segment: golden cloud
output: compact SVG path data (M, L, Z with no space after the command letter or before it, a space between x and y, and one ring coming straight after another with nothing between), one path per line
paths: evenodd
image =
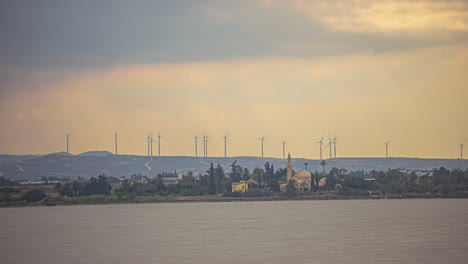
M459 120L468 120L466 108L467 88L468 49L462 45L427 49L417 52L386 54L360 54L315 58L240 59L220 62L126 65L110 69L90 69L86 71L67 73L62 80L57 81L57 72L43 72L37 80L33 78L21 84L41 89L16 90L12 93L2 92L0 118L4 128L0 139L1 153L43 153L63 150L64 133L73 132L73 153L91 150L113 149L113 133L116 129L121 135L121 148L123 153L145 154L145 137L149 131L161 131L164 137L163 151L164 155L190 155L193 151L193 136L204 131L212 138L211 155L223 155L221 138L227 132L231 137L230 155L258 155L258 136L266 135L266 155L281 156L281 138L289 139L288 149L297 156L317 158L318 153L314 141L329 133L342 139L338 154L349 156L378 156L381 152L381 143L388 138L393 138L393 155L412 156L451 157L458 139L468 135L468 124ZM441 138L447 139L450 144L442 144Z
M300 0L286 1L272 1L261 1L260 4L266 8L279 7L305 16L313 21L317 21L334 30L340 31L366 33L419 33L423 34L433 32L455 31L460 32L464 32L468 31L468 4L462 1L399 1L383 0L379 1L369 0L353 0L317 1Z

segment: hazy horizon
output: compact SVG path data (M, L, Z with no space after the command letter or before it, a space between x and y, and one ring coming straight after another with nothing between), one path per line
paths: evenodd
M328 136L338 138L337 157L385 157L385 141L391 140L389 152L391 157L460 158L460 145L468 141L468 1L291 1L269 0L247 1L141 1L137 4L124 1L82 2L45 1L0 2L0 89L1 153L9 154L48 153L66 151L65 133L71 133L70 152L76 154L88 151L103 150L114 152L114 131L119 132L119 154L146 155L148 133L162 134L161 154L167 156L194 156L194 136L209 135L209 156L224 156L222 136L229 135L228 156L260 156L260 137L265 136L265 156L282 157L282 138L288 142L286 150L296 157L319 159L319 147L316 143L323 135L328 145ZM200 139L198 153L203 154ZM152 153L158 153L155 142Z

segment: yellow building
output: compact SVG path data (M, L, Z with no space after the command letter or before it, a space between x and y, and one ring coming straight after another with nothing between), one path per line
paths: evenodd
M248 189L248 183L244 181L240 182L232 183L232 189L233 193L234 191L241 192L246 192Z

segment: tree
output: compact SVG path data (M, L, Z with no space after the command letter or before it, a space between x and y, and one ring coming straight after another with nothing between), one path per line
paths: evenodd
M5 203L10 203L11 201L11 197L13 193L19 192L19 191L11 187L2 187L4 188L0 188L0 194L1 200L7 202Z
M356 175L347 175L349 176L345 176L343 182L343 186L356 189L367 189L368 187L364 178L360 176Z
M215 175L216 189L216 193L224 192L224 188L225 190L223 183L223 179L225 178L224 169L218 162L217 168L216 166L215 171Z
M405 185L405 192L416 192L418 189L418 185L417 183L418 177L416 173L416 172L412 171L408 177L406 177L404 185Z
M250 179L251 178L251 174L249 170L247 169L249 168L244 168L243 171L242 176L242 180L246 181Z
M236 159L230 166L231 167L231 171L229 174L230 180L231 178L232 182L237 182L241 181L243 174L243 170L241 166L237 164L236 165L237 161Z
M323 159L320 163L320 164L323 168L323 172L325 175L326 169L325 170L326 162L325 160L324 160Z
M15 181L5 178L0 176L0 186L12 186L17 185L19 184Z
M214 167L212 162L210 165L210 167L207 172L208 174L208 193L211 195L216 193L216 191L215 172Z
M278 181L286 181L287 179L286 180L287 174L287 169L285 168L280 168L275 172L275 176Z
M192 196L199 195L203 194L203 191L200 187L197 180L193 175L190 171L188 175L183 175L181 179L178 182L180 194L184 195L185 196Z
M314 183L315 189L313 190L318 191L319 187L319 183L322 178L324 177L323 174L319 173L316 173L311 176L315 177L312 179L315 183L315 185Z
M73 192L71 183L67 183L69 182L62 184L61 183L57 183L54 188L60 195L64 196L73 197Z
M347 174L347 170L343 168L338 169L340 168L333 167L331 170L331 172L333 175L341 180L343 180Z
M272 191L279 191L280 189L280 188L276 174L274 168L273 164L270 165L269 162L266 162L264 166L265 166L265 178L267 183Z
M326 186L327 190L334 190L336 186L337 183L339 183L339 179L332 173L334 172L330 172L327 176L326 181Z
M403 173L397 170L393 169L392 169L387 172L387 189L389 192L396 193L402 193L403 189L403 182L405 175L404 177Z
M41 190L37 189L31 189L25 194L21 197L21 200L25 200L29 203L30 202L37 202L43 200L43 199L48 196Z
M79 194L82 188L82 183L77 181L73 181L73 183L71 185L71 190L74 197L80 196L79 195Z
M122 188L125 193L125 196L129 195L128 194L128 192L131 188L132 187L131 184L128 179L124 179L126 180L123 180L121 184Z
M255 168L253 172L252 173L252 178L258 182L259 188L261 188L263 182L265 177L265 171L263 169L259 168Z
M112 191L112 187L107 181L107 177L104 175L99 175L98 178L93 177L88 181L87 181L82 184L82 188L79 192L80 195L92 195L99 194L110 195L111 189Z
M418 180L418 184L421 188L423 193L431 191L432 183L432 177L430 177L426 174L421 176L420 176Z
M297 194L296 185L294 180L289 180L286 186L286 194L287 196L292 197L297 196Z

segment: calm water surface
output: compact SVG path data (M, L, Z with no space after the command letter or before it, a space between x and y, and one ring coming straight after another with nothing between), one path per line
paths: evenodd
M468 263L468 199L462 200L447 199L443 200L432 199L428 200L364 200L342 201L302 201L162 204L114 205L54 207L8 208L0 209L0 251L2 263L210 263L436 263Z

